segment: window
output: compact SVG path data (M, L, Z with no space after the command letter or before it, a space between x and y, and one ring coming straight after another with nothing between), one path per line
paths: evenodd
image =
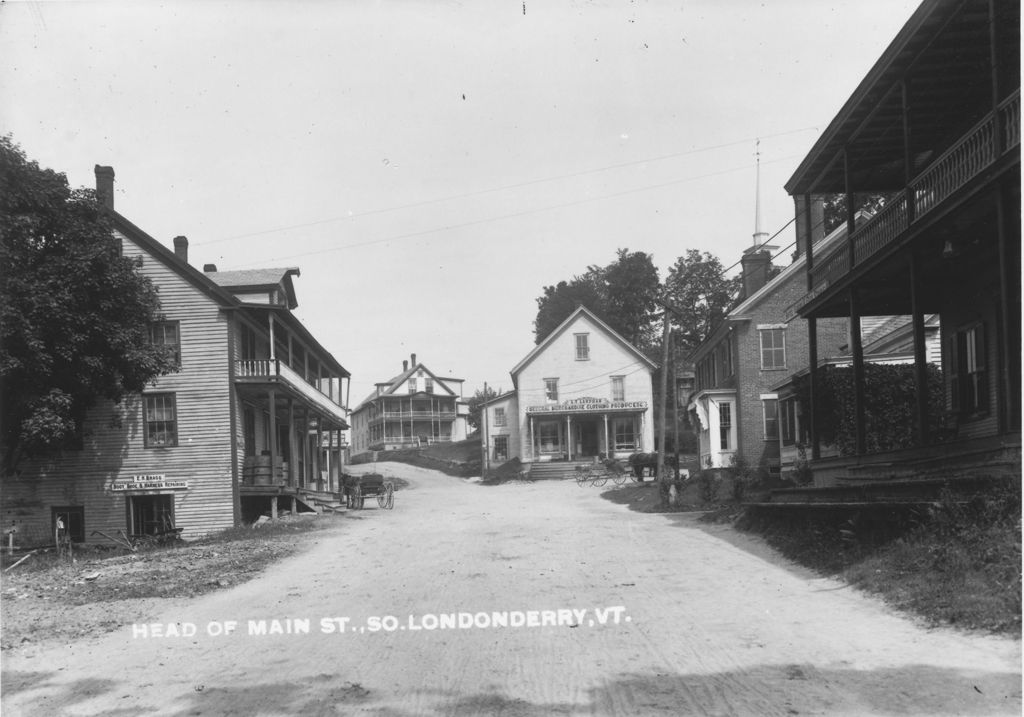
M763 414L764 438L767 441L778 440L779 434L778 399L762 399Z
M434 386L433 383L433 379L428 377L424 379L424 384L425 392L429 394L433 394L433 390Z
M613 420L613 430L614 450L635 450L637 447L636 439L635 422L633 418L617 418Z
M796 444L796 412L797 404L795 398L789 398L779 403L780 423L782 443L787 446Z
M624 380L625 376L611 376L612 401L625 401Z
M181 363L179 329L179 322L175 321L164 321L150 324L150 341L153 345L165 347L173 355L175 365L180 367Z
M146 447L177 446L178 440L175 394L144 394L145 426L145 432L144 439Z
M782 369L786 367L785 344L785 329L777 328L773 329L763 329L759 331L761 347L761 369Z
M544 380L545 382L545 395L548 403L558 403L558 378L549 378Z
M498 435L494 437L494 444L493 459L497 461L504 461L508 459L508 435Z
M84 506L60 506L51 508L51 527L53 535L57 535L57 529L63 530L63 535L68 536L72 542L85 542Z
M575 342L576 360L589 360L589 355L588 334L583 333L581 334L575 334Z
M493 414L494 419L492 424L497 427L501 427L506 426L506 413L504 407L495 407Z
M409 378L408 383L408 393L413 394L417 392L417 378Z
M978 414L987 413L989 403L983 325L977 324L956 332L951 338L951 382L950 391L953 410L962 414Z
M719 424L720 450L730 450L730 439L732 423L731 420L731 403L721 403L719 406Z
M159 495L133 496L127 497L128 526L131 535L152 535L167 532L174 527L173 509L174 495Z
M559 424L555 421L541 421L538 426L538 432L541 452L552 453L560 450L559 431Z

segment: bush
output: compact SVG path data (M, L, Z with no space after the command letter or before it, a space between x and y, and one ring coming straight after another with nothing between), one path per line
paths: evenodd
M706 470L698 473L696 477L700 499L705 503L714 503L717 499L720 486L720 478L716 472L712 470Z
M885 365L866 363L864 367L864 402L866 447L869 454L915 446L920 443L920 437L916 435L914 365ZM827 366L820 371L818 383L819 396L816 402L815 425L819 437L823 443L836 446L842 456L855 454L856 428L854 413L854 391L853 370L851 366ZM929 364L927 370L929 413L931 421L929 431L933 436L941 427L944 411L944 392L942 372L937 366ZM794 378L800 403L805 407L810 407L810 376L802 376Z

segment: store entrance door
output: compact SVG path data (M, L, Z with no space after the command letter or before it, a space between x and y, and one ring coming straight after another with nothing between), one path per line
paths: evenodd
M575 450L576 448L575 457L581 458L598 456L600 449L599 440L598 421L591 419L585 419L576 421Z

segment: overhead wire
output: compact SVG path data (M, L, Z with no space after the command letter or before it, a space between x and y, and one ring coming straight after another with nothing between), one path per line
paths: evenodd
M746 138L726 143L696 148L690 150L593 168L556 176L538 178L522 182L400 205L370 210L264 230L234 235L206 241L198 241L194 244L205 246L237 239L258 236L369 216L414 208L530 186L649 163L741 145L757 139L770 139L810 131L817 131L818 127L806 127L753 138Z
M654 190L716 176L747 170L749 166L743 166L676 180L588 198L491 217L473 221L371 240L330 247L312 251L277 257L275 261L283 261L319 255L356 248L423 236L435 233L476 226L493 222L605 200L642 192ZM237 269L267 263L264 261L235 265ZM792 155L763 163L767 164L784 161L800 155Z

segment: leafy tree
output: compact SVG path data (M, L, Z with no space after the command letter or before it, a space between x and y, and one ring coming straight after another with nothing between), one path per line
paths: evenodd
M598 314L602 314L604 305L603 290L603 269L591 266L585 274L574 277L570 282L562 281L556 285L543 287L543 295L537 299L538 312L534 322L535 343L540 343L571 314L579 305L583 305Z
M823 200L824 216L824 234L829 234L836 228L847 221L847 203L845 194L826 195ZM881 209L891 195L883 194L858 193L854 195L854 202L858 209L866 210L873 214Z
M499 387L498 391L488 386L483 389L479 389L475 391L473 396L468 400L469 413L467 418L467 422L473 430L478 430L481 425L481 415L483 403L499 396L503 392Z
M554 286L544 286L542 296L537 299L538 311L534 324L536 343L540 343L582 303L631 343L643 350L651 348L656 342L657 330L654 319L657 309L656 300L660 292L660 281L651 256L643 252L631 252L627 249L618 249L616 260L604 267L590 266L584 274L576 276L569 282L563 281Z
M658 339L654 319L658 309L657 300L661 293L661 285L657 270L650 255L643 252L630 252L626 249L619 249L617 259L604 270L605 288L604 317L607 323L633 345L642 350L654 346Z
M150 342L148 325L158 317L159 303L155 288L139 271L136 261L122 257L105 211L91 190L70 190L65 176L29 161L9 136L0 137L0 378L3 398L0 408L0 445L3 475L14 473L22 458L59 448L79 436L87 410L103 398L119 402L127 393L138 392L156 376L174 370L174 355Z
M718 258L709 253L690 249L672 266L665 282L666 298L673 307L672 322L678 348L686 357L703 342L724 318L734 297L739 293L741 277L725 278L723 266Z

